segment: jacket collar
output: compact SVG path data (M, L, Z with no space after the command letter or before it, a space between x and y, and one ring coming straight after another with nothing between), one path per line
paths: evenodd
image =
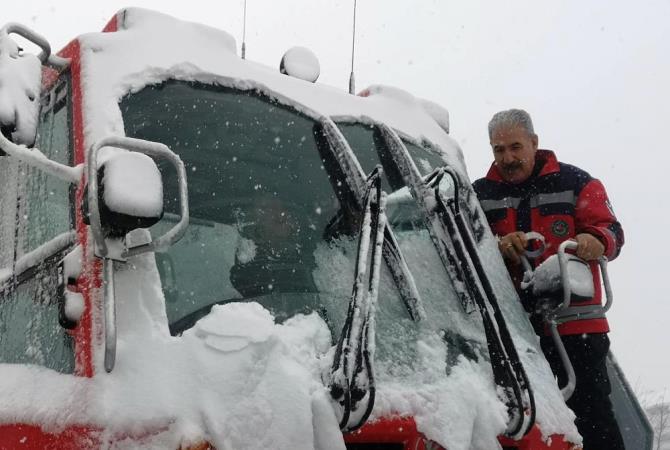
M535 156L535 168L532 175L529 179L546 175L560 171L560 169L558 161L553 151L548 150L538 149ZM492 164L486 176L486 179L499 182L506 183L506 182L501 176L495 163ZM540 167L539 173L537 171L538 167Z

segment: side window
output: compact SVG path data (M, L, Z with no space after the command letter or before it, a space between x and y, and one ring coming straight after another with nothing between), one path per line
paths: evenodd
M445 165L445 162L437 152L427 145L418 145L405 140L403 141L419 170L424 176L430 173L435 169L444 165Z
M379 162L376 149L382 147L383 152L383 144L376 142L376 137L373 126L360 123L346 123L338 122L337 125L347 140L366 173L369 173ZM403 141L416 165L422 175L426 175L430 173L435 169L446 164L437 151L427 146L415 144L404 139ZM392 187L384 180L383 188L388 192L392 192L403 185L402 180L394 178L389 172L388 168L384 167L387 172L387 177L391 176L391 181Z
M41 245L73 228L70 210L70 184L35 168L22 164L19 176L20 193L19 206L20 210L19 219L19 256L34 250ZM36 146L49 158L60 163L70 165L72 161L70 145L68 94L68 76L64 75L50 92L46 93L42 99L42 106L38 125Z
M2 212L0 220L0 363L38 364L65 373L72 373L74 368L74 354L72 338L59 324L59 294L62 278L58 263L72 246L71 185L8 157L0 157L0 179L8 181L0 194L0 205ZM36 146L50 159L70 165L72 158L70 126L69 73L64 73L53 89L43 95L37 133Z
M0 280L4 279L3 275L11 271L15 257L16 245L17 198L17 180L19 165L17 160L8 156L0 156L0 182L2 187L0 189Z

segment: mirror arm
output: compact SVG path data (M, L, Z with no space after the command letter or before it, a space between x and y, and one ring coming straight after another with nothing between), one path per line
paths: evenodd
M104 367L107 373L110 373L114 368L116 356L117 332L116 321L115 289L114 282L114 260L106 258L103 261L104 304L104 339L105 343L104 358Z
M3 35L16 34L26 39L41 48L42 52L37 56L43 65L48 65L60 70L65 68L69 65L70 61L69 59L60 57L56 55L52 54L50 45L46 38L29 28L19 23L10 22L4 25L0 30L0 37Z
M78 165L73 167L59 163L50 159L42 153L39 149L35 148L29 149L22 145L18 145L12 142L0 132L0 149L8 155L16 158L21 161L46 173L54 176L64 181L75 184L80 182L82 171L82 165Z

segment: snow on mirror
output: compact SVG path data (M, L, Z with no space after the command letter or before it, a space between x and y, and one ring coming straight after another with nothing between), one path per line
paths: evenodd
M131 229L150 227L163 217L163 187L160 172L156 164L149 156L135 152L120 152L115 154L102 164L99 170L100 196L102 200L100 204L101 219L105 228L109 229L111 234L124 236Z
M561 301L563 294L562 280L558 255L552 255L535 269L532 276L532 280L529 287L532 286L533 294L538 297L546 297L550 296L555 297L557 301ZM566 255L568 263L567 267L569 284L571 292L571 297L573 301L578 301L591 298L594 296L595 289L593 281L593 276L587 263L574 255Z
M41 83L41 62L37 56L30 54L24 54L3 28L0 32L0 126L3 134L17 144L32 146L35 140L38 119L39 105L39 95Z

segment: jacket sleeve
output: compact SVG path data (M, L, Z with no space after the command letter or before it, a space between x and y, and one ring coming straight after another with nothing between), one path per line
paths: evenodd
M610 260L617 257L624 243L624 235L622 227L616 218L603 185L598 179L591 179L582 189L577 199L575 213L575 225L576 233L588 233L593 235L599 239L605 246L605 250L604 255Z

